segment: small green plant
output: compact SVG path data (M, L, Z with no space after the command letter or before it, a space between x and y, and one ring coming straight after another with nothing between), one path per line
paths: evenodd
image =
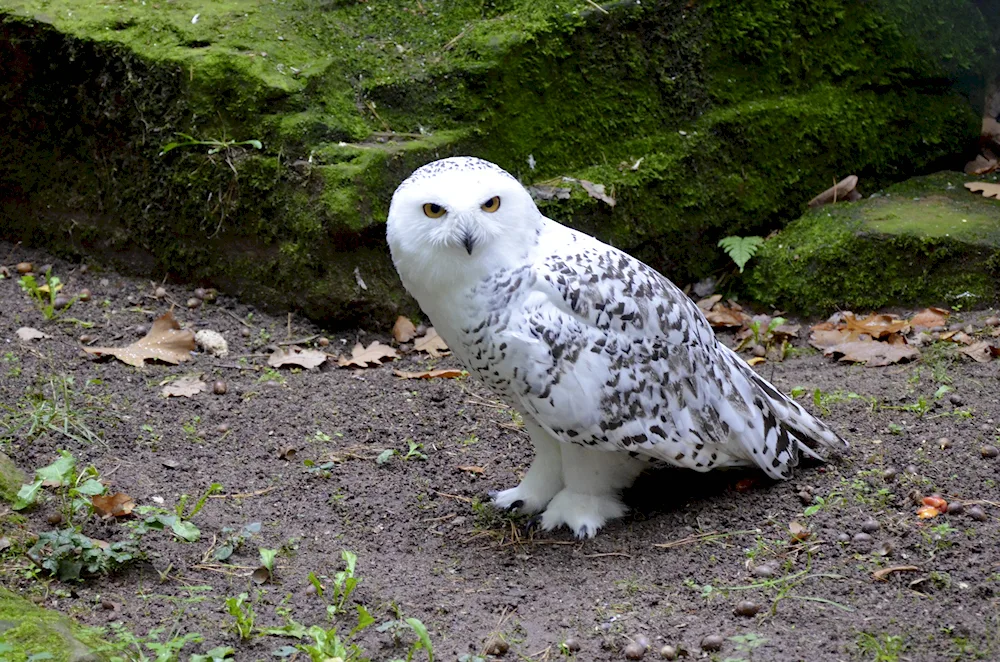
M49 465L36 470L34 482L22 485L12 506L14 510L22 510L35 504L43 484L58 488L63 500L63 514L70 523L81 511L88 515L92 508L90 497L103 494L107 488L97 479L98 471L91 466L78 473L76 469L77 464L74 456L66 450L59 450L60 457Z
M138 535L143 535L150 530L163 530L168 528L179 538L188 542L196 542L200 537L201 531L191 520L203 507L211 495L222 490L221 484L213 483L188 512L187 505L189 495L183 494L172 512L163 508L151 506L141 506L136 509L136 513L144 518L132 525Z
M420 460L427 460L428 456L424 453L422 451L424 447L422 443L419 443L409 439L407 439L408 449L407 453L403 457L404 460L409 460L413 459Z
M233 628L242 640L248 640L252 638L256 614L250 601L247 593L244 592L235 597L226 598L225 604L227 611L234 619L234 623Z
M768 639L755 633L748 633L746 634L729 637L730 641L734 642L737 652L748 655L746 658L740 657L739 658L727 657L723 662L749 662L753 657L754 651L768 641Z
M164 636L164 628L155 628L149 631L145 637L139 637L127 629L125 624L118 622L112 622L110 628L114 641L95 652L102 653L110 653L110 662L174 662L179 660L180 651L189 644L202 642L205 638L199 633L187 633L182 635L175 631ZM208 657L207 660L225 659ZM219 650L214 648L208 655ZM195 655L190 660L195 660Z
M77 395L73 390L74 380L70 375L49 378L47 384L36 390L31 391L15 408L6 407L11 413L6 422L7 429L0 432L0 437L12 437L19 433L32 440L44 433L62 436L84 444L100 442L102 438L90 428L88 417L83 408L76 405Z
M279 550L273 549L259 548L259 554L261 562L261 566L267 571L267 579L270 580L274 575L274 560Z
M235 659L235 651L232 647L226 646L222 646L211 649L204 654L192 654L189 659L189 662L227 662Z
M97 545L91 538L79 533L72 527L55 531L49 531L38 534L38 539L27 552L27 556L38 566L48 571L61 581L81 580L85 577L111 573L124 566L143 557L134 538L111 543L106 546Z
M332 616L346 611L346 602L357 586L360 580L355 575L355 570L357 559L355 553L343 549L341 555L345 563L345 569L336 573L333 579L332 594L332 602L328 607L328 614Z
M272 367L263 368L262 374L257 379L258 382L273 382L279 384L285 384L287 379L276 369Z
M717 243L733 261L739 269L740 273L743 273L745 265L753 257L764 242L764 238L757 236L749 236L745 237L733 236L726 236Z
M50 274L52 270L48 270L42 277L44 283L39 283L33 274L24 274L19 280L20 285L33 301L46 320L52 321L64 310L68 309L76 301L77 297L71 299L63 296L61 301L56 301L63 286L59 278Z
M877 636L870 633L863 632L858 635L857 646L861 652L871 657L872 662L899 662L900 654L905 651L906 647L903 637L896 635L885 635Z
M175 134L182 139L165 144L161 148L160 157L177 148L192 146L203 146L209 148L207 152L210 156L225 150L229 150L235 147L244 146L249 146L261 151L263 147L261 141L255 139L240 141L236 141L224 139L199 139L184 133L178 132Z
M433 662L434 658L432 644L426 627L420 620L410 617L403 617L402 614L397 613L398 618L384 622L375 629L381 632L389 632L397 644L402 641L406 632L413 632L417 638L410 644L405 661L411 662L418 651L427 650L428 662ZM390 662L403 662L400 660L393 660Z
M213 554L214 558L219 561L225 561L249 539L254 535L261 531L261 522L254 522L245 525L238 531L230 527L226 527L222 529L221 533L225 536L220 544L216 548Z

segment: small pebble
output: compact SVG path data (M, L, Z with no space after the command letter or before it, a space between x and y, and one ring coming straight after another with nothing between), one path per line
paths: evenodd
M965 509L964 504L957 502L952 502L948 503L947 512L949 514L959 514L963 513Z
M87 274L89 271L89 265L85 264L84 264L79 267L79 272L82 274Z
M953 393L949 395L949 401L952 405L959 406L963 406L964 402L963 398L957 394Z
M193 293L193 296L201 300L205 300L207 297L207 290L203 288L196 288Z
M775 570L773 566L766 564L761 565L757 566L752 569L752 574L757 577L762 578L772 578L775 574Z
M116 608L115 607L114 603L108 600L102 600L101 605L102 609L109 610L113 610Z
M79 292L78 296L78 300L84 302L90 301L92 297L90 290L85 288Z
M853 536L853 542L860 545L863 544L871 544L872 538L869 534L865 533L858 533Z
M845 543L850 541L851 540L850 536L846 533L841 533L837 535L837 538L838 542L842 542Z
M995 446L988 445L981 447L980 452L983 458L995 458L1000 455L1000 451Z
M570 652L574 653L581 650L581 645L577 639L573 637L565 639L564 645L566 649Z
M797 492L797 496L803 505L809 505L813 504L814 500L814 496L808 492L804 491Z
M216 431L220 434L224 434L229 431L230 428L228 424L224 423L220 424L216 426Z
M946 437L942 437L937 440L937 444L942 450L946 449L951 448L953 444L950 438Z
M63 309L70 305L71 301L69 297L65 295L60 293L53 300L53 307L56 309Z
M317 339L317 342L318 346L323 347L329 346L330 342L329 338L323 337L322 336Z
M905 471L908 474L915 475L919 475L919 470L916 465L911 464L906 466Z
M868 519L862 524L861 528L863 532L868 533L873 533L880 528L879 522L874 519Z
M487 642L484 648L484 651L487 655L500 656L504 655L509 649L509 645L502 637L496 636L492 636Z
M897 478L898 474L898 470L894 467L887 467L883 472L882 476L885 481L889 482L893 481Z
M20 274L27 274L33 272L33 267L32 263L28 262L21 262L16 265L16 271Z
M155 289L154 295L157 299L161 299L167 296L167 291L164 287L160 286Z
M196 309L202 304L202 300L196 297L192 297L187 300L186 304L189 309Z
M136 335L141 336L145 336L148 332L148 327L144 325L136 325L133 330Z
M242 337L246 338L250 336L252 331L248 328L244 326L243 328L242 326L240 332Z
M719 635L708 635L702 639L700 646L703 651L719 651L723 647L724 641L723 637Z
M879 556L888 557L892 556L894 551L894 547L891 541L882 541L879 545L876 552Z
M89 344L95 341L95 337L89 334L83 334L79 337L79 341L83 344Z
M317 594L316 593L316 589L314 585L310 583L305 589L305 594L309 596Z
M752 348L752 353L755 357L759 357L761 358L766 357L767 351L765 346L761 344L757 344Z
M52 513L45 519L49 524L55 526L61 524L63 521L63 515L59 513Z
M636 636L634 641L645 649L648 649L650 646L650 642L647 636L641 634Z
M224 395L227 391L227 383L223 380L216 380L213 384L213 393L217 395Z
M624 654L626 659L631 660L642 660L647 649L636 642L632 642L625 647Z
M983 509L978 505L974 505L965 510L968 516L977 521L983 522L987 520L987 516Z
M734 610L735 615L750 617L756 615L760 610L760 606L756 603L750 600L743 600L737 604Z
M670 645L664 645L659 652L661 658L667 660L676 660L678 655L677 651L675 647Z

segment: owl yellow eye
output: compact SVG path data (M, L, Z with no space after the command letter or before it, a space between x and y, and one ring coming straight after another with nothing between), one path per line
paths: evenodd
M423 206L423 211L426 216L430 218L440 218L446 213L446 209L439 205L432 203L425 203Z
M497 211L500 207L501 201L499 196L494 196L487 201L481 205L481 209L487 212L492 213Z

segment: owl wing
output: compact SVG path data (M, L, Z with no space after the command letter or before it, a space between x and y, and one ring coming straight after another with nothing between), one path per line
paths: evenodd
M847 446L837 434L759 376L730 349L719 343L703 314L685 294L655 270L626 254L579 234L568 250L557 251L517 271L501 273L476 287L476 297L488 313L481 324L466 330L466 355L472 368L490 384L506 392L524 412L558 440L629 452L702 471L721 466L757 465L773 477L786 477L802 452L818 458L822 447L841 448Z

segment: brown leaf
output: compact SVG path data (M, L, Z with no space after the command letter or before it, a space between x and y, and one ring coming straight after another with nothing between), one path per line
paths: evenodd
M410 319L404 316L399 316L395 322L392 330L392 334L395 340L400 343L410 342L416 335L416 327Z
M816 325L808 341L814 348L822 350L851 341L852 339L852 333L845 329L835 329L817 328L824 325Z
M591 197L603 201L611 207L616 206L616 200L605 193L605 186L601 184L596 184L586 180L578 180L580 184L588 194Z
M928 329L946 325L948 317L950 316L950 311L941 308L931 307L923 310L919 312L911 318L909 322L910 326L916 329Z
M27 342L38 339L48 339L53 337L51 336L31 327L22 327L17 329L15 333L21 342Z
M186 376L170 382L163 386L160 394L164 397L192 397L200 393L208 390L207 384L198 377L190 376Z
M755 357L757 356L747 359L746 362L748 365L753 366L757 365L766 361L765 357Z
M957 331L957 332L950 334L947 339L953 342L965 345L972 345L976 340L968 334L962 331ZM942 337L943 341L946 338Z
M485 473L485 469L479 466L471 465L467 465L465 466L458 466L457 469L475 474L480 475Z
M791 521L789 525L789 531L793 539L797 541L803 541L808 539L811 535L811 533L807 527L796 521Z
M869 335L874 339L879 339L894 333L900 332L909 327L909 322L888 314L872 314L863 319L857 319L853 313L844 312L847 329L858 335L863 334Z
M434 328L430 326L424 336L416 340L414 344L414 350L419 351L426 352L432 357L437 358L446 355L450 353L446 344L439 336Z
M695 304L704 312L711 310L714 305L723 299L721 294L715 294L711 296L700 300Z
M850 175L808 202L808 207L815 207L820 205L859 199L860 195L855 197L850 194L855 191L859 178L855 175Z
M320 350L304 349L294 346L290 346L286 348L280 348L271 354L268 359L268 364L273 367L279 367L285 365L293 365L308 369L314 369L326 361L328 357L326 353Z
M981 192L982 195L987 198L995 198L1000 197L1000 183L972 182L967 182L964 186L971 191L976 192Z
M990 158L980 153L976 158L966 164L964 168L964 173L974 175L984 175L997 169L998 163L996 159Z
M826 348L823 354L828 356L838 354L843 355L839 361L864 363L868 367L879 367L910 360L916 359L920 353L917 349L909 345L872 341L852 341Z
M742 327L749 316L736 309L717 302L712 308L704 313L706 318L713 327Z
M174 365L192 359L190 352L196 348L194 335L191 331L182 328L169 310L155 320L146 336L136 342L122 348L100 347L82 347L85 352L97 355L111 355L128 364L137 367L143 366L146 360L160 360Z
M380 365L383 360L398 358L398 353L394 348L384 345L377 341L373 341L366 349L361 343L357 343L352 350L351 358L341 356L338 360L338 365L342 367L348 367L352 366L362 368L369 367L369 365Z
M398 370L394 370L392 374L405 379L420 379L443 378L457 378L463 376L463 371L459 369L438 369L419 372L411 372Z
M1000 348L993 347L991 344L985 341L981 341L959 349L960 352L970 357L976 361L982 363L990 362L994 356L1000 355Z
M882 568L873 572L872 577L877 581L886 581L886 577L890 574L900 572L918 572L922 570L916 566L894 566L892 567Z
M105 519L113 517L122 517L130 515L136 504L131 496L120 492L109 495L96 495L91 498L91 502L97 514L101 517Z

